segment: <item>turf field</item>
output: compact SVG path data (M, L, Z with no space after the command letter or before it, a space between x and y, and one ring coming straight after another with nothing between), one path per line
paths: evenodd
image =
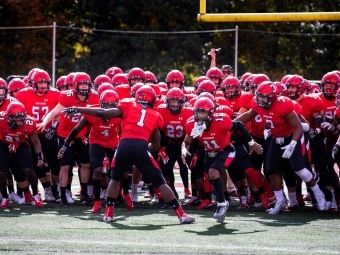
M253 208L239 209L237 200L233 200L224 224L217 224L212 217L213 210L198 211L193 208L183 208L196 218L196 223L188 225L180 225L176 217L171 209L159 210L156 205L150 205L147 199L144 199L141 192L139 198L139 202L135 204L135 211L128 212L123 204L115 209L116 221L112 223L106 223L102 221L103 214L92 214L89 207L81 206L78 200L69 208L60 208L58 204L50 203L45 203L43 209L28 205L19 205L12 203L8 209L0 211L0 254L75 254L79 253L90 254L340 254L340 215L316 212L310 204L298 211L281 213L277 215L269 215ZM184 204L182 188L179 188L180 201ZM74 185L73 194L77 191L78 187ZM181 179L176 175L176 181Z

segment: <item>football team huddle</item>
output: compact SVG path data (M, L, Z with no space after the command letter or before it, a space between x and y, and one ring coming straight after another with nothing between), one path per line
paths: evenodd
M339 153L340 143L340 71L330 71L323 76L320 85L312 83L300 75L285 75L281 81L272 82L267 75L246 73L239 79L233 75L233 69L229 64L219 68L212 65L205 75L197 78L191 91L184 87L185 78L181 71L173 70L168 73L164 82L159 82L153 73L136 67L125 73L118 67L112 67L93 81L86 72L76 72L60 77L52 88L49 74L45 70L33 68L24 79L14 78L8 84L0 77L0 174L1 208L8 208L11 201L20 204L30 204L43 207L43 200L38 188L38 180L43 188L44 202L57 202L64 208L75 202L70 188L73 180L73 167L78 166L80 189L79 194L82 205L92 206L92 213L100 213L103 198L106 202L103 220L109 222L114 221L114 208L123 202L128 210L134 210L134 205L138 200L138 185L143 182L146 190L144 197L161 208L172 207L181 224L195 222L194 218L183 210L175 186L174 166L178 164L187 206L194 206L199 210L216 207L213 217L219 223L223 222L230 203L230 190L235 189L241 208L256 207L272 214L305 206L305 201L310 201L317 210L338 213L337 205L340 201L340 191L339 176L334 168L340 161ZM308 193L302 195L302 181L306 185Z

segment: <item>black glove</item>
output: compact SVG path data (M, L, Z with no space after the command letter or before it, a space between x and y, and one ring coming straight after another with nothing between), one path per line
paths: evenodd
M61 112L65 112L65 117L69 117L68 118L73 115L77 113L78 113L80 112L76 109L78 108L72 107L67 107L69 108L65 108L61 110Z
M55 122L54 120L50 128L46 130L45 137L45 139L50 140L52 139L58 126L59 122L55 120Z

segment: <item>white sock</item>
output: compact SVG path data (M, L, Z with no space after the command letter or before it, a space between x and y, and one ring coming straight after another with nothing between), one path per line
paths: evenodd
M137 192L138 184L136 184L132 183L132 192Z
M297 197L296 192L289 192L289 199L291 204L293 205L297 204Z
M312 187L310 187L313 192L314 192L315 196L318 194L322 193L322 192L319 187L317 183L316 185L315 185Z
M87 188L87 192L89 196L93 196L93 185L88 185Z
M277 201L277 202L281 203L280 202L284 201L283 190L282 189L278 191L274 191L275 196Z

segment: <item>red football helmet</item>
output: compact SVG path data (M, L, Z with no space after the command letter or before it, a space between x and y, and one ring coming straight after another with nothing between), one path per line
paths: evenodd
M339 87L340 81L340 79L339 75L334 72L329 72L324 75L321 81L321 86L322 92L325 97L330 99L334 97Z
M206 97L200 97L202 98L198 98L194 104L193 110L194 114L194 117L195 121L201 123L205 122L209 122L212 120L213 112L215 107L214 103L210 98Z
M319 85L315 83L311 83L311 86L310 93L316 93L316 94L321 92L321 89Z
M151 83L155 84L157 83L157 79L155 75L150 71L145 71L145 79L144 83Z
M7 106L7 110L6 110L8 118L8 123L10 128L12 129L16 129L24 125L26 118L26 112L25 107L22 103L18 102L12 102Z
M276 87L276 92L277 96L281 96L285 95L287 91L287 87L281 82L274 82L274 83Z
M217 82L216 86L220 86L222 82L223 77L223 73L222 70L216 67L214 67L210 68L207 72L206 75L209 79L213 79L214 78L218 79L218 84Z
M94 89L97 90L98 90L98 87L105 82L106 83L110 83L111 85L112 81L111 78L109 76L105 75L99 75L95 78L94 83Z
M291 77L295 75L288 74L284 76L283 76L281 80L282 83L286 85L287 80Z
M117 93L119 96L120 100L121 100L125 98L131 98L131 87L127 84L121 84L123 85L118 85L114 87L114 89Z
M161 97L162 96L160 87L156 84L149 84L154 90L156 94L156 96L159 100Z
M27 87L26 83L22 80L19 78L15 78L11 80L8 85L8 89L10 94L10 96L14 97L15 96L14 93L16 93L22 89Z
M101 108L107 108L105 109L113 108L117 106L119 102L119 96L117 92L112 89L109 89L109 90L102 91L104 92L100 95L100 104ZM112 84L111 86L113 87Z
M258 106L263 108L268 109L272 106L275 101L276 101L277 97L276 87L274 83L270 81L263 81L258 87L255 92L256 100Z
M0 89L3 89L4 91L4 93L2 94L0 94L0 102L4 101L6 99L8 92L8 86L5 80L1 78L0 79Z
M171 88L170 83L172 82L176 82L180 83L180 84L179 88L183 89L184 88L184 84L185 80L184 75L178 70L173 70L169 72L166 77L166 80L165 80L169 90Z
M114 90L114 86L111 83L105 82L101 84L98 88L97 92L100 97L102 93L107 90Z
M197 78L194 83L195 90L197 90L198 85L203 81L206 80L210 80L210 78L206 76L201 76Z
M217 96L219 97L215 97L215 104L219 106L226 106L230 107L231 105L229 101L223 96Z
M135 95L138 89L144 85L143 83L139 82L137 83L135 83L131 88L131 96L134 97L135 97Z
M74 72L72 72L68 74L65 79L65 85L66 85L68 90L72 90L75 89L75 84L74 86L73 80L74 76L78 73Z
M220 91L216 91L214 95L216 97L224 97L224 93L223 92L219 90Z
M144 83L146 77L145 76L145 72L140 68L134 67L136 68L133 68L128 72L127 77L130 87L131 86L135 83L137 82L132 83L131 84L131 80L139 80L138 82L142 82Z
M33 83L32 78L33 76L36 71L41 70L40 68L34 68L30 70L27 76L28 84L27 82L28 86L32 87L32 81Z
M243 74L240 79L241 90L246 91L250 90L249 89L249 85L248 87L247 84L245 82L246 79L251 75L253 74L249 72L247 72Z
M166 83L164 82L159 82L157 85L160 87L161 93L164 97L166 95L168 91L168 87Z
M112 79L112 85L115 86L120 85L124 85L129 84L129 82L127 78L127 75L123 73L119 74L116 74Z
M203 92L208 92L212 94L213 96L216 90L216 86L214 82L213 82L209 79L210 80L205 80L200 83L197 88L196 93L198 95L202 93Z
M48 73L45 71L41 69L39 69L33 73L31 80L31 82L33 89L36 93L45 94L48 92L51 81L51 79ZM38 83L43 83L39 85L38 84Z
M106 72L105 74L111 79L116 75L124 72L118 67L110 67Z
M67 87L65 83L65 80L67 76L61 76L56 82L56 87L59 91L63 91L67 89Z
M241 89L240 82L236 77L232 76L227 76L223 81L221 85L221 89L224 94L226 98L231 99L238 97L241 93ZM232 88L234 89L229 91L229 89L232 89Z
M73 83L75 86L75 90L78 95L83 96L88 96L91 90L92 86L92 81L90 77L87 73L83 72L77 72L73 78ZM81 84L86 84L87 86L87 88L79 88L79 85L83 85Z
M211 93L207 92L203 92L201 93L196 97L199 98L204 97L208 97L210 99L214 102L215 100L215 98Z
M286 81L286 83L285 83L281 81L282 83L286 85L287 89L287 96L293 100L297 99L299 96L303 94L306 88L304 86L305 81L306 81L302 76L298 75L291 75ZM289 91L290 87L296 87L296 91L292 92Z
M154 90L151 86L147 85L144 85L138 89L135 95L136 102L140 103L141 105L145 107L148 106L153 107L156 101L156 94Z
M166 102L167 106L172 112L176 112L180 110L185 102L185 96L183 90L179 88L173 88L169 90L166 95Z
M262 82L266 81L270 81L270 80L268 76L264 74L257 74L251 79L250 83L249 88L253 95L255 95L255 92L257 88Z

